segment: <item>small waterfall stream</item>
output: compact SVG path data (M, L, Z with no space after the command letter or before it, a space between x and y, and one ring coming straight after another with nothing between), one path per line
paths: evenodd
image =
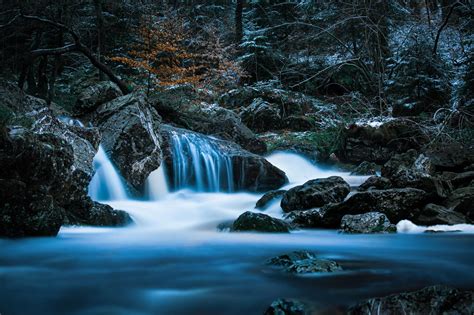
M104 149L101 144L97 153L94 159L94 168L96 171L89 185L89 196L94 200L102 201L115 200L124 200L128 198L123 179L120 176L118 172L108 157Z
M186 188L191 188L199 192L214 192L223 191L230 192L234 191L233 169L231 157L222 153L220 149L217 141L212 141L212 138L192 133L179 133L172 131L171 138L173 163L173 186L174 190Z

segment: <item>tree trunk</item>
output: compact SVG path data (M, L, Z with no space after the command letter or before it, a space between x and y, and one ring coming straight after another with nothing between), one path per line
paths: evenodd
M243 36L243 9L245 0L237 0L236 4L235 15L235 40L236 44L240 44L242 40Z

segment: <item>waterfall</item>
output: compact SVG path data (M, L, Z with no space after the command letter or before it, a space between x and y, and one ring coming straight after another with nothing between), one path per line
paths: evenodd
M164 197L169 194L169 190L166 176L166 172L164 162L157 170L156 170L151 173L148 178L145 185L145 196L147 200L151 200L153 201L160 200Z
M99 200L103 201L110 200L122 200L127 199L127 195L124 183L118 172L108 157L103 147L100 145L97 153L94 159L94 165L95 173L89 185L88 194L94 200Z
M180 133L172 131L170 136L171 146L172 147L173 187L176 190L184 188L191 188L200 192L212 192L225 191L229 192L234 191L234 187L232 163L232 158L221 152L219 145L219 141L207 136L191 133Z

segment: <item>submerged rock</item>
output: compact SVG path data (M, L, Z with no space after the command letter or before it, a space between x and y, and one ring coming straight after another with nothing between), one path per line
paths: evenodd
M350 186L340 177L334 176L328 178L311 180L300 186L297 186L289 190L284 194L281 202L281 206L284 211L287 212L295 210L304 210L324 206L325 204L339 202L343 201L350 191Z
M299 274L312 273L321 273L341 271L342 268L337 262L324 259L317 258L315 254L305 251L296 251L290 253L271 258L267 262L268 265L271 265L281 267L287 272Z
M261 210L266 210L271 202L272 202L283 196L286 191L287 190L274 190L264 194L256 203L256 204L255 208Z
M149 105L145 96L140 93L133 93L115 99L110 102L104 103L94 112L93 118L94 124L98 126L103 136L102 144L104 148L113 162L118 168L121 174L132 187L139 191L143 189L146 180L151 172L155 170L160 166L162 157L160 127L161 119L154 108Z
M277 219L262 213L255 213L248 211L238 217L234 222L231 229L232 232L254 231L257 232L282 233L289 233L290 229L288 224L282 220Z
M317 314L317 309L310 303L294 299L278 299L271 303L271 304L264 313L264 315L310 315Z
M362 233L366 234L371 233L396 233L396 227L393 223L392 225L386 216L386 215L376 212L370 212L365 214L353 215L344 215L342 218L340 228L342 233Z
M474 291L463 291L440 285L437 285L424 288L418 291L390 295L385 297L369 299L349 308L348 314L352 315L389 314L450 314L469 315L474 313Z

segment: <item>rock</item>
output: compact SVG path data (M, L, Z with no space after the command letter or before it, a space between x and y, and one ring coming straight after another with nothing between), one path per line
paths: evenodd
M266 210L271 202L272 202L277 199L282 197L286 190L274 190L264 194L257 202L255 208L261 210Z
M348 233L361 233L365 234L372 233L395 233L397 230L395 225L391 224L386 215L376 212L370 212L365 214L353 215L344 215L341 220L341 224L340 226L341 232Z
M381 190L388 189L392 187L390 180L384 177L376 176L371 176L362 184L358 187L359 192L360 191L375 190Z
M370 162L365 161L361 163L351 172L351 175L376 175L376 169L378 168L377 164Z
M160 127L161 119L155 110L148 104L145 96L140 93L133 93L115 99L102 105L94 112L93 119L94 124L99 127L103 137L102 144L111 159L127 182L136 190L142 191L145 182L151 172L155 170L160 166L162 157Z
M340 177L334 176L328 178L311 180L300 186L297 186L289 190L284 194L281 202L281 206L284 211L287 212L295 210L304 210L316 207L320 207L332 202L340 202L350 193L350 186Z
M170 176L171 184L174 185L174 175L173 160L177 160L173 155L173 137L180 139L183 137L192 138L203 146L211 146L227 159L232 168L234 190L244 190L256 192L265 192L270 190L279 188L288 182L288 180L284 172L274 166L262 157L251 153L243 149L238 145L228 141L210 137L197 133L191 131L164 125L162 129L162 133L164 141L163 152L166 165L172 176ZM190 149L183 145L179 154L181 158L189 160L181 162L192 166L193 155ZM194 170L190 166L188 176L192 178Z
M0 153L0 196L0 235L10 237L33 236L55 236L58 232L64 219L64 210L53 197L67 192L63 187L63 182L69 182L73 163L73 152L71 146L61 139L52 134L36 134L23 129L10 132L9 138L2 143Z
M455 189L450 195L446 201L446 205L449 209L463 214L467 216L470 220L474 221L474 207L473 209L474 201L474 185L469 185L471 186Z
M300 131L302 132L315 129L316 125L315 120L313 117L305 116L300 115L300 116L293 115L288 117L284 119L282 124L285 129L293 131ZM324 127L320 127L321 130Z
M312 161L319 162L326 159L324 149L320 147L315 139L319 136L319 132L313 132L309 131L301 132L288 132L284 132L259 134L259 139L265 143L269 152L282 151L294 152L303 155Z
M397 154L390 159L382 168L382 175L390 179L392 186L398 188L411 187L421 189L429 193L435 198L442 199L447 197L451 190L451 184L438 176L434 175L434 168L430 160L423 154L419 155L415 150L410 150L402 154Z
M322 208L316 208L307 210L299 211L293 211L288 214L285 219L289 221L294 225L303 228L317 228L325 226L324 216L327 208Z
M474 148L470 147L465 147L451 143L447 144L445 143L441 143L431 147L424 153L434 167L438 172L445 171L459 172L463 172L465 168L473 164L474 162Z
M438 225L452 225L459 224L468 223L468 219L462 214L455 211L450 210L442 206L434 204L427 204L423 209L419 217L414 220L413 222L419 225L427 226Z
M470 185L474 180L474 171L468 171L466 172L459 173L447 172L443 172L440 176L443 180L448 181L450 182L455 189L465 187Z
M256 137L256 136L241 120L239 115L230 110L211 103L213 98L188 85L182 85L165 89L153 97L150 101L166 122L171 123L180 127L208 135L212 135L227 140L235 142L247 150L254 153L261 154L266 153L266 145Z
M97 107L103 104L111 101L118 97L122 96L123 94L116 84L112 82L108 81L103 81L88 87L81 92L77 98L76 104L73 109L75 115L82 115L93 112Z
M262 132L272 130L276 130L281 129L282 123L282 119L279 112L278 108L267 102L259 98L253 101L249 106L245 108L241 111L240 115L241 121L252 130L256 132Z
M380 164L387 162L395 153L402 153L412 149L418 149L423 145L428 142L428 138L422 131L418 125L410 120L399 118L384 121L379 123L361 124L353 124L344 130L344 136L345 142L343 147L337 155L345 162L356 163L360 163L365 161Z
M361 214L369 212L379 212L385 214L391 222L399 222L400 220L407 219L411 220L419 216L421 210L427 202L428 194L424 191L419 189L409 188L398 189L374 190L356 193L340 204L330 204L325 207L324 222L324 227L335 228L339 226L343 216L349 214L353 215L357 214Z
M320 273L341 271L342 268L337 262L318 258L312 253L304 251L297 251L271 258L267 262L267 264L276 266L281 267L287 272L299 274L312 273Z
M385 297L370 299L353 306L349 309L347 314L353 315L386 314L450 314L469 315L474 313L474 292L470 291L463 291L440 285L437 285L424 288L418 291L390 295Z
M289 225L283 221L269 216L261 213L255 213L248 211L240 215L234 222L231 231L234 232L253 231L258 232L281 233L289 233Z
M264 313L264 315L310 315L317 314L317 309L310 303L309 303L294 299L278 299L271 303L271 304L268 308Z

